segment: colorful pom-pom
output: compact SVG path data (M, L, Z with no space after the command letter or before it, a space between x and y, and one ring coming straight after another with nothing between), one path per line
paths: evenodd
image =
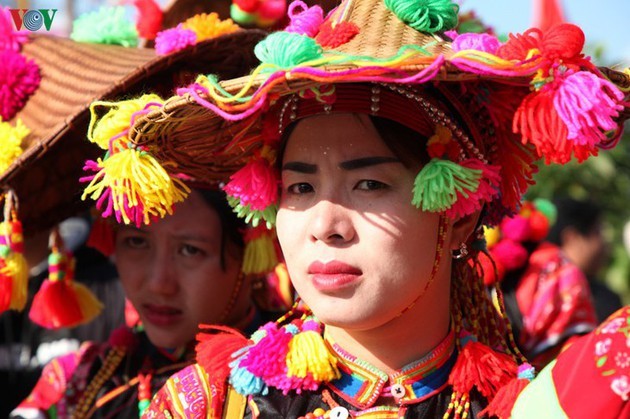
M492 201L498 195L501 178L499 173L500 169L498 166L490 165L484 163L477 159L468 159L459 163L462 167L470 171L480 171L481 175L478 181L477 189L468 189L457 190L456 194L457 198L451 207L445 212L446 216L452 219L457 219L481 210L484 204Z
M33 60L28 60L18 52L11 50L0 50L0 61L2 64L0 67L0 119L7 121L13 118L17 112L24 107L29 97L36 91L39 86L41 78L39 68Z
M240 29L231 19L221 20L217 13L204 14L206 13L193 16L182 23L182 28L193 31L196 35L197 43L227 34L232 33Z
M7 122L2 122L2 118L0 118L0 137L2 141L0 144L0 174L5 172L17 157L21 155L23 151L22 146L22 140L29 134L30 130L24 126L20 119L17 120L15 126L13 126Z
M288 376L292 376L302 378L309 376L316 382L330 381L341 376L337 368L337 359L331 354L326 345L322 336L319 323L313 320L306 320L302 326L302 331L294 336L289 343L289 351L287 354L287 368Z
M246 274L254 274L256 275L265 274L273 270L278 263L278 258L274 241L274 235L273 230L266 229L266 226L259 225L259 226L249 230L245 234L245 249L243 259L242 272Z
M154 0L133 0L133 3L139 13L136 20L136 28L140 37L150 40L153 40L162 27L163 13L158 3Z
M452 29L456 27L458 22L458 17L459 5L451 0L429 0L425 1L409 0L385 0L386 7L394 13L400 19L411 27L421 32L433 33Z
M0 276L2 281L10 281L12 285L6 285L3 289L11 291L9 309L18 310L23 310L27 299L29 271L27 263L23 253L24 249L21 223L17 220L0 222Z
M314 37L318 32L324 18L324 14L322 9L319 5L315 5L309 8L303 1L298 0L291 3L288 9L288 15L290 19L290 24L285 29L284 31ZM300 11L297 10L299 7Z
M109 7L105 6L96 11L85 14L76 19L73 23L73 29L70 38L78 42L84 42L105 44L120 45L127 47L134 47L138 45L138 33L133 23L128 20L125 16L125 11L124 7Z
M483 33L479 34L475 33L465 33L457 36L452 43L452 49L456 52L469 49L486 52L492 54L496 54L502 43L493 35Z
M165 30L158 33L155 39L155 50L158 55L166 55L180 50L192 45L195 45L197 41L197 34L192 30L183 28L182 24L180 24L176 27Z
M510 271L518 269L524 266L528 259L528 251L519 243L511 240L505 239L496 244L491 250L490 252L494 260L502 265L506 271Z
M282 69L290 69L305 62L322 57L322 47L313 39L306 36L293 33L281 32L276 32L271 34L257 44L254 50L256 57L263 63L272 64Z
M286 0L234 0L230 10L231 18L236 22L245 25L255 25L259 27L271 27L284 17L286 9Z
M531 233L531 227L529 222L529 218L521 215L516 215L513 217L507 217L502 220L500 227L503 237L514 241L521 242L528 241Z

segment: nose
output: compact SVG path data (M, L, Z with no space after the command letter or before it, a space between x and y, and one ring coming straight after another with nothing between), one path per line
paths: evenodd
M320 241L327 244L336 245L348 244L355 238L356 233L352 219L348 209L337 203L322 200L315 205L311 210L313 213L310 225L311 232L310 233L312 242Z
M152 293L162 295L174 295L178 290L178 281L175 266L175 261L168 255L162 252L155 253L155 257L150 262L151 265L149 270L148 284L148 288Z

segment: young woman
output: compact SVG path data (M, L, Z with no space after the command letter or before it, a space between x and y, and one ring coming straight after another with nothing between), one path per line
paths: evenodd
M325 19L309 9L295 15L286 31L272 34L254 48L263 63L250 77L218 84L214 78L203 78L134 125L131 148L140 146L174 173L182 172L199 179L222 181L231 205L252 224L275 226L291 279L304 303L248 337L222 328L201 335L196 364L173 375L152 401L147 417L179 417L388 418L508 416L515 397L533 375L529 365L518 370L519 356L504 318L494 308L485 291L478 256L484 245L481 224L494 224L506 213L514 213L534 171L533 161L539 156L563 164L575 154L581 160L597 152L596 146L610 145L621 131L615 119L623 108L623 94L580 54L582 32L572 24L558 28L554 36L536 30L512 38L505 46L489 35L460 35L451 43L440 34L457 24L457 5L447 1L423 5L418 2L361 0L344 2ZM585 94L602 105L596 110L575 110L573 92L564 92L578 79L593 88ZM579 112L565 124L559 113ZM166 211L168 204L159 203L150 211ZM532 80L541 91L529 91ZM569 140L568 128L580 141ZM580 124L595 117L595 124ZM539 107L547 112L537 118Z

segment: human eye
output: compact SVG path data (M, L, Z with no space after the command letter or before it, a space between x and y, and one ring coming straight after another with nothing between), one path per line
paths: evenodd
M187 257L193 257L206 255L204 251L198 247L188 244L182 244L180 247L180 254Z
M313 186L307 183L296 183L289 185L286 189L286 191L290 194L296 195L300 195L308 193L313 192Z
M388 188L388 185L382 182L374 180L367 179L359 181L356 185L354 189L361 190L369 191L372 190L380 190Z
M130 235L125 237L124 237L122 241L124 245L128 248L133 249L143 249L148 248L148 242L145 237L139 236Z

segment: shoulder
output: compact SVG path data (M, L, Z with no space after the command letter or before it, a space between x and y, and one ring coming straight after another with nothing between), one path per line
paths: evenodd
M145 417L152 418L171 417L175 418L198 417L206 417L211 418L220 416L220 412L217 412L217 406L222 407L222 401L216 388L210 384L209 376L199 364L193 364L181 370L170 377L165 384L156 394L153 398L150 405L145 413Z
M601 419L624 417L630 417L630 339L630 306L626 306L611 316L594 331L578 339L558 356L556 360L545 368L523 392L517 401L512 412L514 419L540 416L543 412L539 410L543 407L548 411L556 411L558 417L597 417Z

